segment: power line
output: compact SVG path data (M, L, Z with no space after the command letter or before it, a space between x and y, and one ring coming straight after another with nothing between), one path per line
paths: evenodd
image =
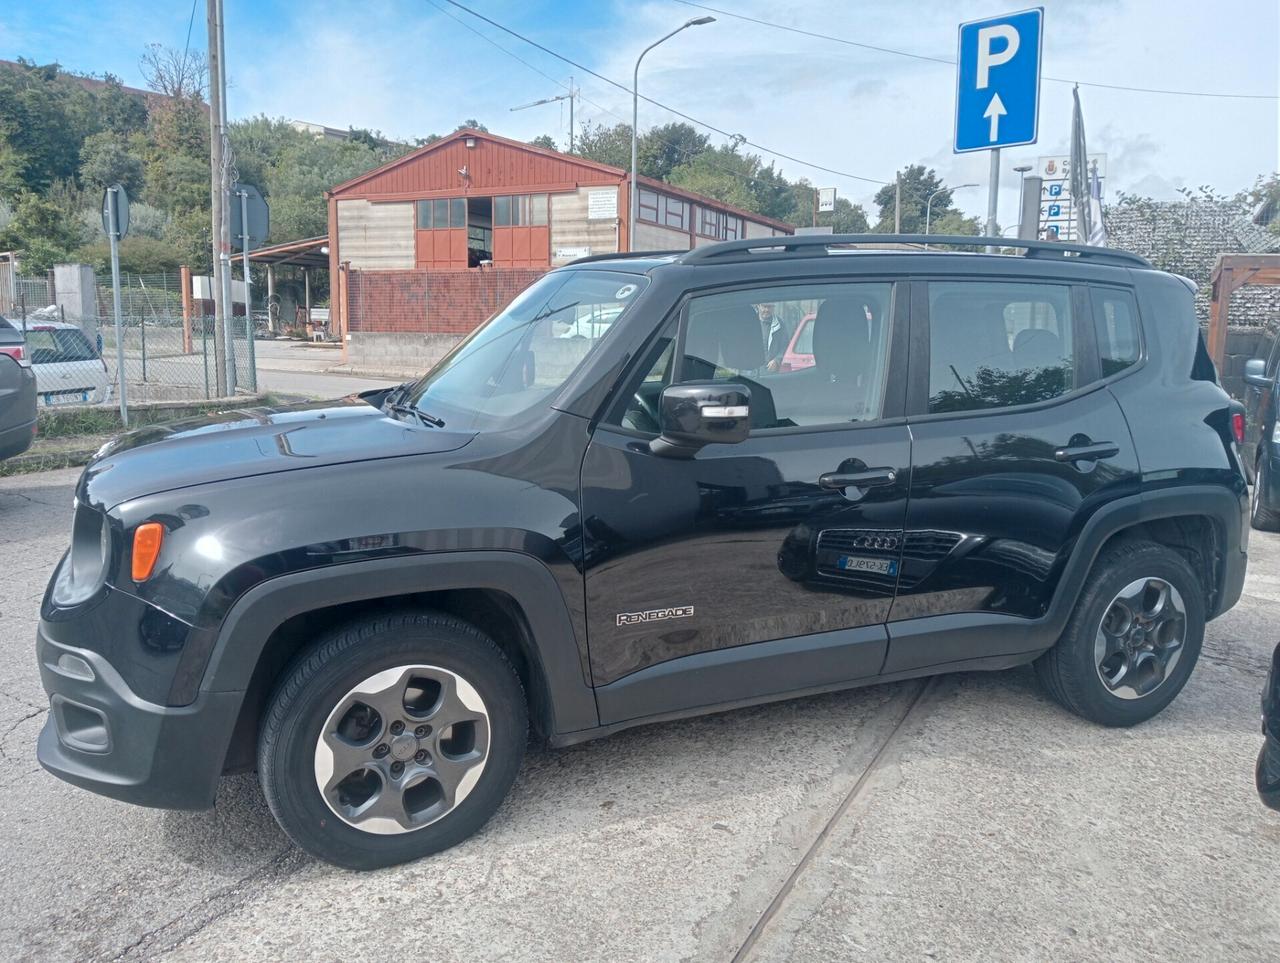
M640 99L704 128L733 140L737 140L765 153L820 171L849 179L883 186L890 182L829 168L773 149L746 139L740 135L721 129L641 94ZM521 34L455 0L443 0L451 5L532 46L557 59L569 64L624 92L631 93L631 88L595 71L583 64L561 54L528 37Z
M678 3L751 23L805 36L915 60L954 66L954 59L924 55L902 50L857 41L756 18L691 0L674 0ZM1042 80L1096 88L1163 95L1235 99L1266 100L1279 100L1280 95L1196 91L1139 87L1046 76Z
M565 89L570 89L569 85L561 80L552 76L497 42L449 11L434 0L426 0L426 2L475 35L539 75ZM773 187L778 186L755 176L721 166L709 161L704 160L712 169L732 177L758 184ZM670 138L658 136L661 141L687 158L692 159L702 156L703 152L691 149ZM629 124L626 118L602 104L581 95L581 85L577 85L582 100L623 124Z

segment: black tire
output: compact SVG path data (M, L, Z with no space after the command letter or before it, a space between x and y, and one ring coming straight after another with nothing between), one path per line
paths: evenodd
M460 619L439 613L407 611L353 621L323 636L286 669L272 697L259 733L258 774L270 810L289 837L311 855L349 869L368 870L412 860L453 846L476 832L496 812L514 782L526 748L528 729L526 700L521 682L506 657L490 638ZM409 831L386 835L361 830L339 817L322 795L317 776L317 743L330 714L353 689L383 670L422 664L439 667L467 682L482 699L487 716L487 754L479 777L457 805L435 821Z
M1269 478L1269 458L1265 454L1257 459L1258 469L1255 478L1251 506L1251 526L1257 530L1271 532L1280 532L1280 511L1264 504L1263 493L1268 490Z
M1065 708L1083 718L1109 727L1127 727L1146 721L1160 712L1177 696L1192 673L1202 647L1205 621L1204 588L1186 558L1170 548L1148 541L1132 541L1109 547L1097 558L1065 630L1055 646L1034 662L1036 674L1048 695ZM1102 622L1118 593L1134 581L1144 579L1160 579L1175 587L1185 607L1185 630L1180 655L1161 683L1147 694L1123 699L1105 685L1096 659L1095 644Z

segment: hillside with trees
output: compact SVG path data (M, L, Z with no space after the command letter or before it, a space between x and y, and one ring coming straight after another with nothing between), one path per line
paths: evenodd
M132 199L131 228L121 245L121 268L128 273L172 272L184 263L200 274L210 270L209 133L205 62L202 54L149 45L139 60L148 91L128 89L115 77L92 78L68 72L56 64L0 63L0 250L19 250L26 272L37 273L58 262L80 260L107 271L108 248L100 226L101 192L108 184L123 183ZM351 129L346 139L317 138L282 119L258 117L233 122L228 133L234 159L233 177L259 187L271 204L271 241L280 242L323 234L328 227L324 190L440 137L433 133L410 144L392 142L374 130ZM639 169L643 174L797 226L813 223L816 188L807 179L792 180L736 139L719 145L687 123L671 123L644 131L639 140ZM575 142L575 154L625 169L630 165L630 126L587 124ZM934 172L915 165L904 170L904 231L923 227L924 195L941 185ZM839 196L835 211L819 214L817 221L842 233L866 232L870 221L865 209ZM962 218L945 191L934 199L934 232L977 233L976 220ZM893 227L893 189L889 186L876 195L879 229ZM539 147L558 148L546 134L532 141ZM458 126L486 129L471 117Z

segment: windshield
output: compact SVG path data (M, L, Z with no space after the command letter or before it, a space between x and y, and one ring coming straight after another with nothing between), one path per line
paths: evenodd
M400 399L447 425L452 431L496 427L548 399L610 331L648 283L644 276L596 271L566 271L545 275L456 347Z

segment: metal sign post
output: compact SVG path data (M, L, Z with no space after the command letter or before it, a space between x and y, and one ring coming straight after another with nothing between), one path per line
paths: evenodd
M251 392L257 392L256 365L252 311L252 295L249 257L250 245L248 206L248 191L238 188L236 192L239 200L240 220L241 231L240 236L242 251L242 265L245 285L246 331L250 385Z
M123 427L128 427L128 418L124 342L119 255L119 242L127 230L129 221L129 203L126 191L121 185L117 184L107 188L104 194L102 211L105 231L109 237L113 293L113 304L116 341L117 377L121 418Z
M256 361L251 307L252 303L249 252L262 246L269 234L269 206L255 186L236 183L232 192L239 202L231 206L229 218L233 245L238 244L243 255L243 269L246 294L246 323L247 345L251 390L257 391Z
M1043 37L1043 8L1035 8L997 17L960 24L958 32L957 85L954 152L959 153L980 150L991 150L990 180L986 231L990 237L998 231L997 222L1000 148L1033 143L1037 140L1041 53Z

